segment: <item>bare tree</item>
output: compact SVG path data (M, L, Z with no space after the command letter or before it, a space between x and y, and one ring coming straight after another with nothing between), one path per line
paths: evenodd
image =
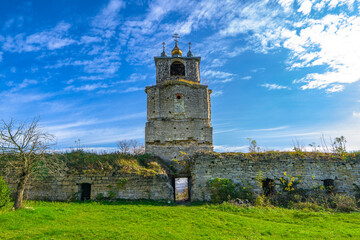
M137 155L144 154L145 152L145 147L140 143L136 140L130 140L130 144L132 149L131 150L133 154Z
M131 145L130 141L128 140L122 140L117 143L118 150L119 148L119 153L124 154L125 154L129 153Z
M31 175L38 169L42 162L45 162L45 154L54 140L54 137L41 129L38 124L39 119L35 118L31 123L23 122L16 123L13 119L8 122L1 120L0 133L0 148L3 155L7 156L6 161L7 167L11 167L18 181L15 191L15 197L14 208L17 209L22 207L23 196L26 185Z
M130 140L124 139L126 140L122 140L117 143L117 146L119 150L119 153L126 154L130 153L133 154L137 155L140 154L144 154L145 152L145 147L136 140L130 139L132 140Z

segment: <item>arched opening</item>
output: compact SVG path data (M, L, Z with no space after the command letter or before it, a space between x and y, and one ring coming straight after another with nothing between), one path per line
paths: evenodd
M185 76L185 68L184 64L178 61L176 61L172 63L170 69L170 75L173 76Z

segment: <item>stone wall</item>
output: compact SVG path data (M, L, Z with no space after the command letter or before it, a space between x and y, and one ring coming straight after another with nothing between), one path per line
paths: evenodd
M332 160L326 159L317 159L306 157L301 158L291 157L286 159L268 158L260 159L256 160L248 158L241 154L234 154L202 153L195 156L191 169L191 175L192 185L191 192L192 200L210 200L210 194L206 186L208 181L215 178L227 178L231 179L235 182L248 182L258 193L260 190L256 181L256 176L261 170L266 178L275 180L284 176L284 171L291 175L302 177L301 187L308 188L315 186L323 185L324 179L330 179L334 180L334 192L345 192L353 195L353 184L360 185L360 159L354 160L346 160L336 159Z
M145 131L145 152L152 153L166 160L170 161L178 156L180 150L190 154L194 153L196 150L207 151L213 151L212 138L211 115L210 97L211 91L204 85L195 85L180 81L174 80L146 88L147 98L147 121Z
M120 174L116 172L102 172L100 173L88 173L66 174L55 177L49 177L40 181L35 179L31 179L24 195L29 199L60 201L72 200L76 199L80 200L81 194L81 184L86 183L91 184L91 199L96 199L99 193L106 197L109 195L109 191L115 192L116 198L123 199L140 199L163 200L174 200L173 189L171 182L166 175L162 175L151 177L145 177L133 174ZM4 180L9 183L14 190L16 186L16 179L10 179L5 176Z
M180 171L169 176L164 174L152 177L145 177L134 174L125 174L117 172L81 173L69 173L54 177L50 177L40 181L33 178L28 185L25 195L30 199L65 201L72 199L80 199L81 187L84 183L91 184L91 199L95 199L98 194L108 197L110 191L115 192L116 198L125 199L174 200L173 177L190 177L191 201L208 201L211 197L207 187L208 181L215 178L228 178L236 182L243 182L254 187L255 192L260 193L260 188L256 181L256 176L261 170L265 178L277 181L286 171L288 175L301 176L302 180L300 187L307 188L323 185L325 180L330 179L334 181L334 192L354 194L353 184L360 185L360 159L345 160L337 158L326 158L306 156L298 157L294 154L260 154L256 157L247 154L215 153L197 153L193 158L189 171ZM12 188L16 188L16 179L4 176L5 181L9 183Z

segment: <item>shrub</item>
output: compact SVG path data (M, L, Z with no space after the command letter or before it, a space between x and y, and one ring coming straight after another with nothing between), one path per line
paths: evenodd
M264 195L260 195L262 196L258 196L255 201L255 206L260 207L268 207L272 206L272 205L269 198Z
M330 197L332 201L333 205L333 206L337 211L344 212L349 212L357 210L357 202L355 198L346 194L335 194Z
M108 185L107 187L108 189L107 194L107 198L110 200L115 200L117 196L116 191L115 187L114 189L112 185Z
M105 199L104 194L102 193L98 193L96 196L96 201L101 201Z
M285 192L292 193L294 193L298 191L298 185L301 181L298 176L297 178L284 172L284 177L282 177L278 180L280 180L280 189Z
M220 203L229 200L238 198L243 199L247 199L251 201L253 200L252 187L246 186L243 184L238 183L234 183L231 179L225 179L217 178L213 179L208 182L208 186L211 192L212 197L212 201L216 203Z
M8 202L10 202L10 198L11 190L8 185L2 178L0 175L0 208L2 208L7 205Z
M354 185L355 197L358 201L358 205L360 205L360 186L359 186L355 184L352 185Z

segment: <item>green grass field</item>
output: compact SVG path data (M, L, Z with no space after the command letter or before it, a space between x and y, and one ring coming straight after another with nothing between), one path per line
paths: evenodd
M181 205L151 202L129 202L99 203L91 202L87 203L33 202L26 202L26 208L16 211L4 210L0 212L0 239L348 239L360 239L360 213L338 213L325 211L317 212L276 208L240 208L228 204L216 205Z

